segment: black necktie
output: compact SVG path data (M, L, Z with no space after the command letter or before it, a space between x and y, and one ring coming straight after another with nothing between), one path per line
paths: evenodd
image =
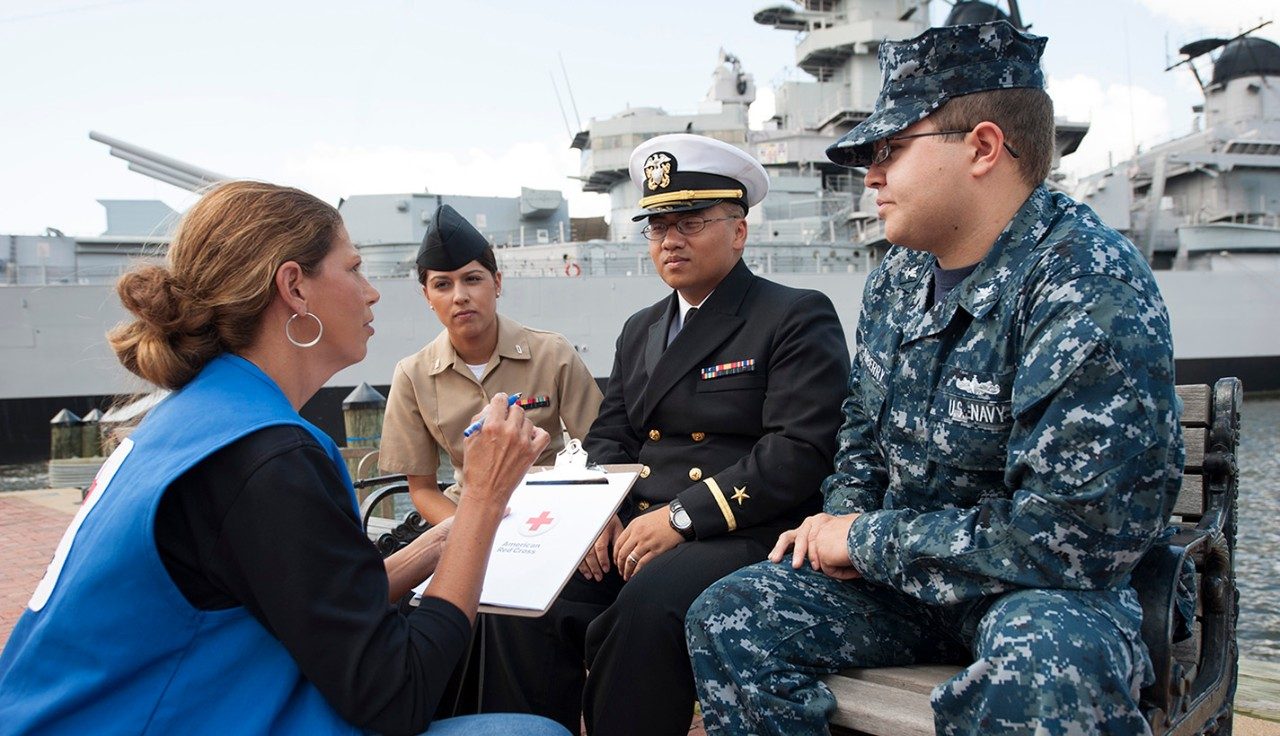
M681 329L685 328L698 311L698 307L691 307L685 314L682 322Z
M692 306L686 313L681 321L678 325L678 329L675 329L669 332L669 338L667 342L668 347L672 343L680 331L686 327L691 318L694 316L698 308Z

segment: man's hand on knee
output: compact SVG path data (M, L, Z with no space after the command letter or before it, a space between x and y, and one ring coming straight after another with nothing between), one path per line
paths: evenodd
M788 549L792 549L791 562L792 568L799 569L807 558L813 569L836 579L846 580L861 577L860 573L850 560L847 539L852 523L859 517L857 513L837 516L821 513L808 518L796 529L783 532L768 558L775 563L782 562Z

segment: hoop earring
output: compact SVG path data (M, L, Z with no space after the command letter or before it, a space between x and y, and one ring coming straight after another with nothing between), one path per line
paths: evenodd
M323 335L324 329L323 325L318 316L308 312L305 316L310 317L316 321L319 331L316 337L310 341L303 343L293 338L290 332L290 326L300 315L296 314L292 315L286 323L285 328L286 338L295 346L301 348L309 348L315 346L320 340Z

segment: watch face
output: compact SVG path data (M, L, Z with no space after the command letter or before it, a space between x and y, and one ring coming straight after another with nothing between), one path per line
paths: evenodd
M681 530L688 530L691 526L691 521L687 511L682 506L674 512L672 519L675 526Z

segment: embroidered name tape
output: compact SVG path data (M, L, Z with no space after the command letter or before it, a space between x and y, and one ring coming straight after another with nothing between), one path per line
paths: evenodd
M753 371L756 360L752 358L743 360L725 363L701 369L700 371L702 380L707 380L729 375L744 373Z
M517 405L524 409L548 407L551 403L548 395L541 395L540 396L524 397L516 401Z

